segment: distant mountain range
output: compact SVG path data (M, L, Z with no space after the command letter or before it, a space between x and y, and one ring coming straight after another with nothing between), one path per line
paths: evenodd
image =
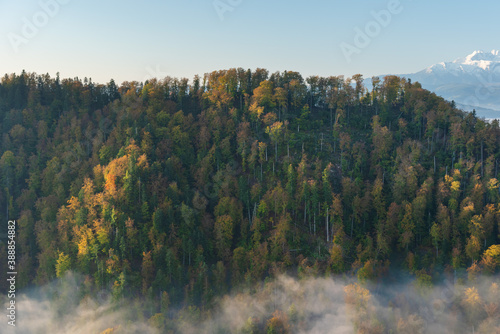
M500 118L500 55L498 50L494 50L490 52L476 51L463 58L459 58L451 62L443 62L436 64L416 73L410 74L400 74L402 76L421 83L423 87L432 91L450 101L454 100L459 108L469 111L476 110L478 116L488 118Z

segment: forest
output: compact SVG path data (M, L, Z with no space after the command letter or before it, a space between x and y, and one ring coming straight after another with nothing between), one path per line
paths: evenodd
M365 88L362 75L305 78L293 71L270 73L266 69L247 70L236 68L195 76L193 80L166 77L147 81L99 84L87 78L60 79L34 73L7 74L0 80L0 235L7 236L7 221L16 219L18 289L43 286L74 272L82 276L80 299L106 290L114 303L137 300L137 314L153 328L166 333L190 332L179 327L180 318L198 324L208 319L225 296L241 291L257 294L285 276L302 281L337 276L349 281L343 292L357 333L421 333L421 319L410 313L395 319L376 319L370 312L370 285L410 278L423 296L444 278L464 287L448 307L478 332L491 333L499 330L500 202L498 163L500 156L500 129L498 120L489 122L456 108L454 104L422 88L419 83L395 76L372 77L372 89ZM281 311L274 306L268 317L249 318L241 328L219 329L219 333L305 333L306 317L289 305ZM0 246L0 258L7 259L6 236ZM485 278L494 282L483 287L471 286ZM8 273L6 260L1 262L0 270ZM105 333L119 333L121 329L114 326ZM8 282L1 280L0 288L6 292Z

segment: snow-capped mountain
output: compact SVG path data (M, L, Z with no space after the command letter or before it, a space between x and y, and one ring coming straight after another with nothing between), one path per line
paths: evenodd
M454 100L458 106L466 110L476 109L478 115L488 118L500 118L500 53L497 49L490 52L476 51L463 58L459 58L451 62L443 62L436 64L416 73L412 74L400 75L421 83L423 87L432 91L448 100Z
M452 62L441 62L409 76L420 79L420 83L432 84L440 86L444 84L454 84L461 83L472 84L470 83L483 84L500 83L500 58L499 51L495 50L488 53L480 51L475 51L464 58L460 58Z

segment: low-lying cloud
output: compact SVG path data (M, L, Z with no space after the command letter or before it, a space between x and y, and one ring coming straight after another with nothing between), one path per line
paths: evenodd
M57 333L100 333L106 330L111 333L281 333L399 333L500 333L500 299L499 276L479 277L474 282L464 283L460 280L451 279L432 284L429 280L410 280L405 283L361 283L345 278L336 277L298 279L283 275L244 292L234 293L220 298L212 309L180 308L174 311L174 307L153 321L143 314L154 314L143 301L112 302L106 293L94 297L82 296L82 278L70 273L64 278L46 286L28 290L18 296L16 303L17 313L16 328L8 326L6 317L0 326L2 333Z
M159 332L148 326L146 322L137 320L137 309L133 307L112 303L108 293L99 293L94 297L84 296L82 299L83 279L80 275L68 273L64 278L42 287L33 288L19 294L16 298L16 327L7 324L8 320L6 316L0 326L0 333L33 334L44 334L48 333L61 334L79 334L100 333L113 327L116 333L136 333L153 334ZM6 309L8 305L3 295L4 314L8 314Z

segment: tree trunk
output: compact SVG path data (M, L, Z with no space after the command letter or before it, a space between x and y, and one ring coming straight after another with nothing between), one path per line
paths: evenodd
M307 214L307 204L305 200L304 202L304 226L306 226L307 220L306 218Z
M313 231L315 237L316 234L316 222L315 217L315 213L314 211L313 226Z
M352 238L353 233L353 229L354 215L352 215L351 224L351 230L350 237Z
M327 205L326 224L326 230L327 238L327 242L329 242L329 208Z
M485 176L484 175L484 167L483 152L484 154L483 147L483 141L481 141L481 177Z

